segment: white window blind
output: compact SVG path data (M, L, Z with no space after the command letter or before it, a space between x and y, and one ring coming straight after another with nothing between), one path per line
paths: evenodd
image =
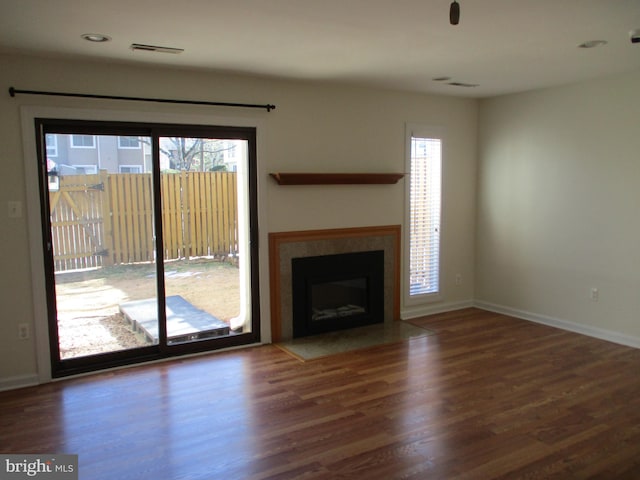
M410 224L409 267L409 295L412 296L439 293L440 247L441 188L441 140L433 138L422 138L411 136L410 176L410 192L409 197L410 207L409 220Z

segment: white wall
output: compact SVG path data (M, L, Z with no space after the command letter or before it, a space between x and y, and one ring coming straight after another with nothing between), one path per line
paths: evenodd
M34 211L19 219L8 219L6 202L14 200L25 202L27 198L26 185L34 185L24 166L20 106L73 108L129 112L133 115L157 116L160 121L168 115L178 115L191 119L228 118L230 123L260 122L259 162L260 166L259 193L261 216L261 287L263 324L269 325L267 254L267 235L269 231L280 231L394 224L403 223L404 182L391 186L343 186L279 187L267 175L270 171L339 172L400 172L404 170L404 139L406 122L444 127L447 136L444 157L442 256L442 277L443 297L439 308L472 301L474 289L475 201L477 101L334 85L282 81L208 73L11 56L0 56L0 86L5 93L10 86L21 89L254 103L273 103L278 107L272 113L221 108L48 97L0 95L0 208L0 266L0 299L3 309L0 319L0 388L27 382L38 373L34 340L17 340L17 323L28 322L32 327L44 319L34 317L42 298L32 291L28 226L38 222ZM462 274L463 285L455 286L456 273ZM262 337L268 341L268 327Z
M481 101L479 120L479 138L478 209L476 298L490 306L569 328L640 346L640 72L580 84ZM599 299L595 303L590 297L591 288L599 289Z

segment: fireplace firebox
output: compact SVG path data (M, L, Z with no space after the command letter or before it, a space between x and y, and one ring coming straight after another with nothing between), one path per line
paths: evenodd
M384 322L384 250L371 251L296 258L292 259L293 334L294 338L343 329Z

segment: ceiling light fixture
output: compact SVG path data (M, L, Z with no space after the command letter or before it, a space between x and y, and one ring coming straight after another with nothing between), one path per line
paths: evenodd
M110 37L106 35L95 33L86 33L81 35L81 38L91 42L100 43L111 41L111 37Z
M449 13L450 21L451 25L458 25L460 18L460 6L456 0L455 0L451 3L450 7L450 11Z
M582 43L578 46L579 48L588 49L606 45L608 42L604 40L591 40Z

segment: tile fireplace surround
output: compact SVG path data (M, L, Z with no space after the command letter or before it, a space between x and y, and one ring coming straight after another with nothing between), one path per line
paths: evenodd
M270 290L272 342L291 340L293 319L291 259L295 258L377 250L385 250L384 271L385 290L384 307L384 323L400 319L400 243L401 229L400 225L385 226L269 233Z

